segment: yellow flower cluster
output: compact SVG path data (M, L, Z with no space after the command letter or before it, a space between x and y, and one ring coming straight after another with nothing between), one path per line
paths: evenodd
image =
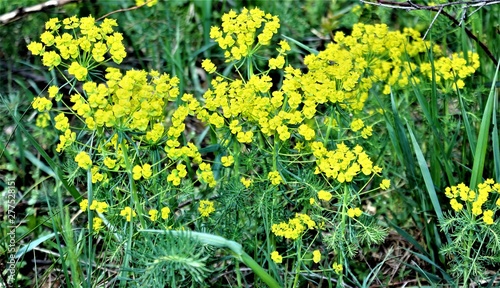
M491 179L487 179L485 182L478 184L477 192L472 190L462 182L456 186L447 187L445 190L445 194L450 200L450 204L453 210L457 212L462 210L465 204L472 209L470 211L474 217L483 214L483 220L485 223L490 225L494 223L493 217L495 212L500 209L500 197L497 197L498 199L495 204L491 203L492 209L483 210L483 206L487 206L488 199L493 199L496 197L490 194L495 192L500 194L500 183L496 183Z
M297 213L294 218L291 219L287 222L282 222L278 224L273 224L271 231L277 236L284 237L288 239L295 240L301 236L307 229L313 229L316 227L316 223L306 214Z
M161 217L164 221L165 220L168 218L170 212L170 208L168 207L163 207L160 211L160 212L156 209L150 209L148 212L151 221L154 222L158 219L159 215L159 213L161 213Z
M81 211L87 211L87 209L90 209L91 211L95 211L99 213L103 213L107 212L108 206L109 208L108 203L95 200L94 199L89 207L88 199L84 199L79 204Z
M278 185L284 182L279 172L277 171L272 171L268 173L268 178L271 182L272 185Z
M335 273L339 274L342 273L343 269L343 266L342 265L337 263L338 262L334 262L332 265L332 269L336 272Z
M122 42L123 38L122 33L114 32L113 27L117 26L116 20L112 19L105 19L100 25L96 25L95 20L92 16L79 18L75 16L61 20L54 18L50 19L45 25L45 31L40 37L40 42L33 41L28 46L29 51L34 55L38 55L42 56L42 63L50 69L62 65L68 68L68 73L74 76L79 80L86 80L89 67L94 67L96 63L105 62L111 60L119 64L126 55L125 49ZM110 53L110 58L105 58L106 53ZM76 39L75 35L82 35Z
M120 211L120 216L123 216L126 220L127 222L131 222L132 218L137 216L137 214L131 207L127 206Z
M318 250L314 250L313 253L313 262L315 263L319 263L321 259L321 252Z
M107 212L108 206L109 208L108 203L95 200L94 199L89 207L89 205L87 198L81 201L79 205L81 210L82 211L86 212L88 208L90 211L95 211L99 213L103 213ZM103 220L99 217L95 216L94 218L93 216L92 226L94 231L98 232L103 226Z
M145 179L149 179L152 175L151 165L146 163L147 164L142 165L142 167L139 165L134 166L132 171L134 180L138 180L142 178L141 177Z
M316 158L317 167L315 173L317 174L324 173L326 177L335 179L341 183L353 181L354 177L361 173L367 176L373 173L379 173L383 170L376 165L374 166L369 156L363 150L362 146L356 145L352 150L343 143L337 144L336 150L328 151L322 142L315 142L311 144L313 154Z
M84 169L87 170L91 168L92 166L92 161L88 153L81 151L76 155L74 160L78 165L79 167Z
M347 212L348 217L353 218L361 216L363 212L359 207L354 207L356 208L349 208Z
M199 204L198 210L202 217L209 217L214 211L215 213L214 203L213 201L205 200L201 200Z
M278 253L280 252L274 251L273 251L270 256L271 256L272 261L276 263L282 263L283 257Z
M251 55L260 45L264 46L269 45L272 37L276 33L280 26L278 17L270 14L265 14L262 10L255 8L250 10L243 8L242 12L238 14L232 10L222 16L222 28L215 26L211 28L210 37L215 40L218 44L225 52L226 61L240 60L243 57ZM254 44L257 37L258 43Z
M454 83L460 89L464 88L465 84L463 80L473 74L480 66L479 55L470 51L467 54L468 63L464 54L453 53L451 57L441 57L433 63L435 71L436 82L442 86L449 86ZM427 62L420 65L420 72L430 79L432 79L432 67L431 63ZM453 89L456 87L451 87L449 88Z

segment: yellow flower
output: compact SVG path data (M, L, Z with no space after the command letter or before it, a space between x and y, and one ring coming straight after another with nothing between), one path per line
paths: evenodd
M283 259L281 255L277 251L273 251L271 254L271 259L276 263L282 263L282 259Z
M130 207L126 206L128 207L123 208L120 212L120 216L126 217L125 218L127 222L128 222L132 221L130 220L137 215L135 211Z
M94 217L92 223L93 221L93 230L97 232L103 227L103 221L102 219L98 217Z
M234 162L234 157L231 155L227 156L225 156L221 157L221 162L223 166L227 167L231 166Z
M332 266L332 267L335 272L335 273L339 274L342 273L343 269L343 266L342 265L337 263L338 262L334 262Z
M163 220L166 220L168 218L169 214L171 211L169 207L163 207L161 210L161 216Z
M390 186L390 179L383 179L380 184L380 188L383 190L387 190Z
M207 200L201 200L199 206L198 210L200 213L202 217L209 217L210 214L214 212L215 212L214 205L215 204L211 201Z
M491 210L485 210L483 214L483 221L488 225L490 225L494 224L494 220L493 218L494 212Z
M154 222L155 221L158 219L158 210L154 209L150 209L152 210L149 210L148 214L150 215L150 220Z
M327 201L331 200L332 196L333 195L329 192L322 190L321 189L318 193L318 198L321 200Z
M106 166L110 169L114 168L116 164L116 160L111 159L113 158L107 157L106 157L103 162L105 166Z
M315 199L314 198L310 198L309 201L310 204L313 205L315 204Z
M108 207L109 207L107 203L105 202L99 202L98 200L97 205L97 206L95 210L99 213L103 213L107 212Z
M350 126L352 131L356 132L357 131L363 128L364 127L364 123L362 119L356 119L352 121Z
M272 185L280 185L278 184L283 183L283 179L282 178L278 171L272 171L268 173L268 179L271 181Z
M34 55L38 55L42 54L44 48L42 44L42 43L37 42L33 41L27 47L30 52Z
M212 62L210 59L205 59L202 63L202 67L207 73L211 74L215 72L216 71L216 67Z
M362 215L362 210L360 208L356 207L357 208L349 208L347 214L350 218L353 218L358 217Z
M89 200L86 199L82 200L79 204L81 212L82 211L86 211L88 207L88 201Z
M88 72L87 68L86 68L82 66L77 62L72 62L72 63L68 69L68 73L75 76L76 79L80 81L85 80Z
M90 157L86 152L82 151L75 156L75 162L77 162L79 167L86 170L90 169L92 166L92 161Z
M321 259L321 254L319 250L314 250L313 253L313 262L315 263L319 263Z
M243 177L242 178L241 176L240 181L246 188L249 188L251 185L253 181L251 179L247 179Z

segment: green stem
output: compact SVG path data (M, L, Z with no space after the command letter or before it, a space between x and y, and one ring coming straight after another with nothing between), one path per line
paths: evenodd
M241 261L250 268L251 268L254 273L259 276L262 281L272 288L278 288L280 287L279 283L266 272L255 260L246 253L242 252L240 256Z

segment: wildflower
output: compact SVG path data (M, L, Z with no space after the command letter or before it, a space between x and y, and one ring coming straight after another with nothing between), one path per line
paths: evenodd
M75 160L80 168L82 168L86 170L90 169L92 166L92 161L90 157L86 152L82 151L76 155L74 160Z
M49 126L50 122L50 115L46 112L44 113L40 113L37 117L36 122L36 126L41 128L45 128Z
M457 211L457 212L461 210L462 210L463 206L460 202L459 204L458 201L454 198L450 200L450 204L453 210Z
M315 199L314 198L310 198L309 201L310 204L313 205L315 204Z
M246 177L242 177L241 176L240 181L246 188L249 188L251 185L253 181L250 179L244 178Z
M97 201L97 206L96 204L95 210L99 213L103 213L107 212L108 206L109 205L105 202L103 202Z
M362 210L360 208L356 207L356 208L352 209L354 208L349 208L347 214L350 218L353 218L358 217L362 215Z
M276 263L282 263L282 259L283 259L281 255L277 251L273 251L271 254L271 259Z
M86 199L82 200L79 204L81 212L82 211L86 211L88 207L88 201L89 200Z
M148 213L150 217L150 220L154 222L158 219L158 212L159 214L158 210L154 209L150 209Z
M198 210L202 217L209 217L210 214L214 212L215 212L214 205L215 204L211 201L207 200L201 200L199 206Z
M333 195L329 192L322 190L321 190L317 193L318 195L318 197L320 200L327 201L331 200L332 196Z
M163 207L161 210L161 216L163 220L166 220L168 217L170 212L171 212L169 207Z
M27 47L30 52L34 55L41 55L41 54L43 51L43 45L41 43L33 41Z
M228 167L232 165L234 162L234 157L231 155L227 156L225 156L221 157L221 162L224 167Z
M72 63L68 69L68 73L75 76L76 79L80 81L85 80L88 72L87 68L86 68L82 66L77 62L72 62Z
M52 103L50 100L43 97L35 97L32 103L33 108L39 111L40 112L49 111L52 107Z
M342 265L337 263L338 262L334 262L332 265L332 267L335 272L335 273L339 274L342 273L343 269L343 266Z
M380 184L380 188L383 190L387 190L390 186L390 179L383 179Z
M282 178L278 171L272 171L268 173L268 179L271 181L272 185L280 185L278 184L283 183L283 179Z
M202 63L202 67L207 73L212 74L216 71L216 66L214 65L210 59L205 59Z
M485 210L483 214L483 221L488 225L492 225L494 222L493 218L494 212L491 210Z
M316 223L306 214L297 213L294 218L290 219L288 222L282 222L278 224L272 224L271 231L277 236L284 237L288 239L295 240L301 236L303 232L307 229L313 229L316 227Z
M321 259L321 254L319 250L314 250L313 253L313 262L315 263L319 263Z
M356 132L357 131L361 130L364 126L364 123L362 119L356 119L352 121L350 126L352 131Z
M97 232L103 227L103 221L102 219L98 217L94 217L92 222L93 224L93 230Z
M116 160L113 159L109 157L106 157L103 162L106 167L110 169L114 168L116 164Z
M132 221L130 220L137 215L136 212L130 207L128 206L124 208L120 211L120 216L126 217L125 218L127 222L128 222Z

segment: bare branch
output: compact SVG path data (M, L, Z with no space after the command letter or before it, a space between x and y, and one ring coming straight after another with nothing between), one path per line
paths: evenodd
M64 5L75 2L79 2L82 0L49 0L45 2L40 4L27 7L22 7L10 12L0 15L0 23L4 25L15 21L19 19L23 16L29 14L39 12L55 7L63 6Z
M500 4L500 0L482 0L460 1L450 2L442 4L438 4L431 6L416 4L409 0L402 2L397 2L385 0L377 0L377 2L373 2L369 0L360 0L361 2L369 5L373 5L381 7L397 9L402 9L407 11L416 10L425 10L437 12L437 14L431 23L431 25L424 35L424 40L438 15L441 14L450 20L455 27L461 27L467 14L466 10L472 7L479 7L469 14L470 15L478 11L478 9L491 5ZM469 38L476 42L489 58L493 61L494 65L498 65L498 61L496 58L486 45L482 42L466 27L463 28ZM444 8L459 5L465 11L461 17L460 21L444 10Z

